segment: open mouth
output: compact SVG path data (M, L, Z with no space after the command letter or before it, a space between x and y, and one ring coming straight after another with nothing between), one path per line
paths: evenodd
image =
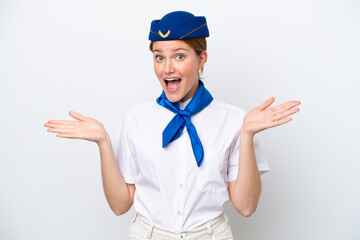
M177 90L178 86L179 87L181 80L181 78L167 78L169 79L164 79L167 87L169 91L173 91Z

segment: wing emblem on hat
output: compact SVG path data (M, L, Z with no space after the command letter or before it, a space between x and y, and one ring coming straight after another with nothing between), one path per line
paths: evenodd
M158 31L160 32L158 32L161 37L164 38L168 37L171 31L169 29L165 35L161 32L161 30Z

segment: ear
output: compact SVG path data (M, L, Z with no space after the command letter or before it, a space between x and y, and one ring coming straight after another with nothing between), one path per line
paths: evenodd
M199 59L199 63L198 70L201 70L204 66L207 61L208 56L207 51L202 51L200 54Z

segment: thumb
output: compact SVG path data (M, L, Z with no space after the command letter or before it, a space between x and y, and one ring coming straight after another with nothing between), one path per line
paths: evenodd
M272 97L268 99L267 99L264 103L259 106L260 110L263 110L270 106L275 100L275 99L276 98Z
M78 113L73 111L69 111L69 115L74 118L81 121L85 121L86 117Z

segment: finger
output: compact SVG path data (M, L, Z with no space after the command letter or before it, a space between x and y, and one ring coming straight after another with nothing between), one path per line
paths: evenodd
M52 128L56 128L64 124L52 123L45 123L44 126L47 127Z
M61 133L74 133L75 131L74 132L74 127L71 126L67 127L62 126L60 127L52 127L47 129L48 132Z
M286 118L276 121L274 121L271 127L275 127L286 123L291 121L293 119L291 118Z
M73 111L69 111L69 115L74 118L81 121L85 121L86 119L86 117L78 113Z
M301 110L298 108L294 108L289 110L288 110L284 112L278 113L274 115L274 121L276 121L287 117Z
M274 108L275 111L284 110L288 110L292 108L301 104L301 102L299 101L289 101L287 102L282 104L275 107Z
M56 137L65 138L75 139L77 137L73 136L75 135L69 134L60 133L56 135Z
M275 100L275 99L276 98L272 97L268 99L264 102L264 103L259 106L259 109L262 110L263 110L270 106Z
M74 128L79 125L80 122L78 121L58 121L54 123L50 122L49 124L49 122L44 124L44 127L57 128Z
M277 122L277 126L284 124L291 121L293 119L291 118L286 118L282 119Z
M70 124L78 121L68 120L49 120L48 122L44 124L44 126L49 124L59 124L57 125Z

